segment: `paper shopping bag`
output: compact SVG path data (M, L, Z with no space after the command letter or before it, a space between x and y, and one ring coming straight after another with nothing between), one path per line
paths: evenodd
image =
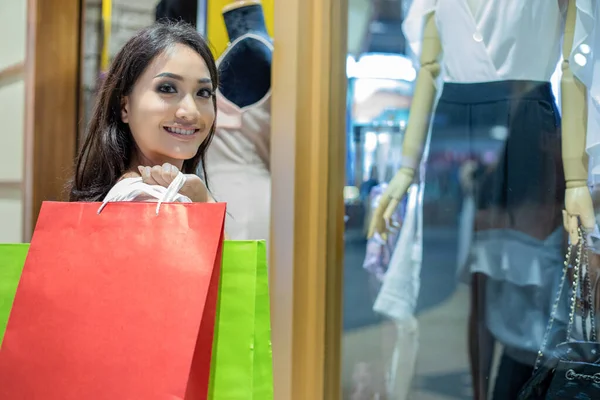
M210 391L209 400L273 400L273 381L269 289L265 241L225 241L215 331Z
M137 400L170 399L203 400L207 397L221 260L225 204L162 204L157 216L155 203L111 203L98 214L100 203L69 203L47 202L42 206L9 319L0 356L0 399L89 400L126 399Z
M25 260L29 248L29 244L0 244L0 349L1 349L5 330L8 319Z

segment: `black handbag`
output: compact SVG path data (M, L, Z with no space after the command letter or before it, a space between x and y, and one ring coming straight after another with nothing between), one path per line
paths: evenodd
M597 341L597 337L595 317L595 297L596 278L593 285L588 262L588 246L586 237L580 227L578 243L569 247L563 269L563 273L549 323L544 336L543 342L536 361L533 376L524 386L519 393L518 400L587 400L600 399L600 345ZM551 332L565 284L570 281L572 282L569 289L569 317L565 341L557 345L550 355L545 354ZM573 335L575 321L579 316L581 323L581 340L574 340ZM566 279L571 272L572 280Z

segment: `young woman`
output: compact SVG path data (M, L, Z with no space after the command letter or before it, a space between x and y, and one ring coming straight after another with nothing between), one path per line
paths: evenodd
M193 27L184 23L159 23L141 31L127 42L114 59L101 88L86 134L85 141L76 162L75 174L70 190L70 201L102 201L114 185L124 178L141 178L145 184L168 187L181 171L187 177L180 193L195 202L212 201L205 184L195 173L198 165L205 174L205 154L214 134L216 110L215 92L218 84L218 76L215 61L207 44Z

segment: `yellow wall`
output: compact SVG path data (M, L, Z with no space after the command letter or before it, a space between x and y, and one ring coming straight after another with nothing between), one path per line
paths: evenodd
M215 57L219 57L226 48L229 42L223 19L222 13L223 7L235 1L229 0L207 0L207 38L211 44L215 53ZM263 0L261 1L263 8L268 31L270 35L272 35L273 29L273 10L274 0Z
M22 242L23 228L23 198L20 186L23 179L24 153L24 130L25 88L23 79L0 87L0 120L2 124L0 131L0 242ZM25 57L26 37L26 0L0 0L0 70L24 61Z

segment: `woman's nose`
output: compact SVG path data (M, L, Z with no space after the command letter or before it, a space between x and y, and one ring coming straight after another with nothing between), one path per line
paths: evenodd
M176 117L183 119L187 121L191 121L193 122L199 118L199 111L197 107L196 103L191 95L186 95L181 101L179 105L178 109L176 113Z

